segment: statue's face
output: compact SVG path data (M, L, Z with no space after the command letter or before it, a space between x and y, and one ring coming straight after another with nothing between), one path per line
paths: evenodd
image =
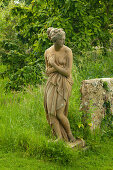
M56 40L55 45L56 45L60 47L62 47L64 45L65 41L65 36L64 35L60 37Z

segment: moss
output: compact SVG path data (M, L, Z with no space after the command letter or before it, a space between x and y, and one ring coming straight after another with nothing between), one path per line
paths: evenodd
M101 123L101 126L105 133L106 132L107 133L112 131L113 133L112 129L113 131L113 123L112 125L113 120L113 116L111 110L111 104L109 100L108 100L104 102L103 106L105 109L105 115Z
M110 110L111 106L110 101L105 101L103 105L103 106L106 110L106 114L110 114Z
M109 91L108 83L105 81L103 83L103 88L107 91Z

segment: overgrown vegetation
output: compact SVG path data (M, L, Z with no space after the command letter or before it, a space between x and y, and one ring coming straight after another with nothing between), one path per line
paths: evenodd
M103 119L102 125L102 131L98 130L93 134L90 133L89 128L84 126L82 120L82 112L79 111L80 105L80 84L81 78L79 74L73 70L73 76L74 82L72 93L70 100L69 115L69 119L71 126L72 131L75 137L79 137L85 139L88 146L90 146L89 150L84 152L75 149L75 150L70 149L63 141L55 142L56 137L53 137L49 126L47 122L44 110L43 103L43 92L44 90L43 85L38 85L37 87L29 86L22 91L18 92L14 91L5 93L4 87L6 79L1 79L0 84L1 99L0 100L0 149L6 152L22 152L23 157L33 157L36 159L40 159L48 161L49 160L53 162L59 163L66 166L66 165L76 167L77 161L79 158L80 160L82 156L85 159L91 155L101 154L102 147L104 142L108 139L112 142L113 132L113 126L107 126L108 124L112 125L111 122L105 121ZM107 116L111 113L107 113ZM3 65L1 68L3 69ZM106 106L109 109L110 108Z
M11 89L20 90L24 86L31 84L35 85L42 82L43 78L44 64L44 52L51 44L47 38L46 31L48 27L60 27L64 29L66 33L66 45L70 47L73 51L75 63L79 69L82 69L81 76L84 78L90 78L92 74L93 70L91 68L88 76L85 71L89 71L89 67L91 67L92 62L87 62L90 64L84 66L85 60L90 60L96 63L95 67L98 67L102 75L95 73L95 76L100 77L104 76L103 71L104 70L104 74L108 69L106 63L100 62L105 55L111 58L111 55L109 51L112 47L111 43L112 31L112 18L113 20L112 11L112 2L108 0L109 1L103 1L81 0L83 1L77 0L78 1L72 0L69 1L65 0L47 0L39 1L41 0L26 1L25 0L26 4L21 1L17 5L12 1L8 4L7 0L1 1L1 7L0 14L1 18L0 25L0 32L2 32L0 39L1 49L0 53L1 55L1 60L5 66L7 64L7 71L2 74L3 78L6 74L9 78L9 82L6 84L7 89ZM95 56L95 49L92 47L101 48L101 54ZM91 53L93 53L93 60L90 58L92 57Z
M1 63L0 68L0 73L1 77L0 82L0 91L1 95L0 102L0 148L5 152L20 152L26 157L34 157L38 159L47 160L60 163L63 165L67 165L71 164L75 167L79 167L83 156L88 163L89 157L94 158L98 155L99 160L105 160L101 154L108 154L105 144L110 143L111 151L109 148L110 156L113 154L112 144L113 132L113 117L110 110L110 105L109 101L104 102L104 106L106 109L106 115L102 122L102 130L101 131L97 129L93 135L89 132L90 122L85 125L82 120L83 118L83 114L80 110L80 91L81 81L85 79L108 77L113 77L113 64L112 39L112 1L94 1L90 0L80 1L54 0L34 1L24 1L28 4L22 3L16 4L10 3L6 0L1 2L0 17L1 17L0 24L0 43L1 47L0 52L0 59ZM73 51L74 58L73 71L73 77L74 83L70 100L69 113L69 119L72 131L75 137L84 138L90 147L88 151L82 152L79 150L71 151L64 142L53 142L56 138L52 136L49 125L46 120L43 104L43 94L45 82L44 66L45 64L43 55L45 51L51 44L47 38L46 32L47 28L52 26L65 29L66 35L66 45L70 47ZM108 91L107 83L103 83L103 87ZM91 168L96 166L92 162Z
M103 88L107 91L109 91L108 83L105 81L103 83Z

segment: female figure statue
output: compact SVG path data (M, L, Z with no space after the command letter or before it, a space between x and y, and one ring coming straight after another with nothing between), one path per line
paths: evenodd
M47 29L48 38L53 42L53 46L52 46L46 50L44 55L45 57L46 68L46 72L48 76L48 80L46 85L44 99L44 105L47 119L58 139L64 139L65 141L69 141L73 142L76 140L73 136L71 131L69 122L67 117L68 113L68 107L69 99L71 92L73 82L72 81L72 77L71 73L73 60L73 57L71 49L64 45L65 39L65 32L61 29L54 28L51 27Z

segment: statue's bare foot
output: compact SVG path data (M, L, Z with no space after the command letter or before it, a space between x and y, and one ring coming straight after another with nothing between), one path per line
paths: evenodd
M69 138L70 143L71 142L75 142L76 140L72 134L69 134L68 136Z
M62 141L63 139L64 138L61 137L57 138L54 142Z

